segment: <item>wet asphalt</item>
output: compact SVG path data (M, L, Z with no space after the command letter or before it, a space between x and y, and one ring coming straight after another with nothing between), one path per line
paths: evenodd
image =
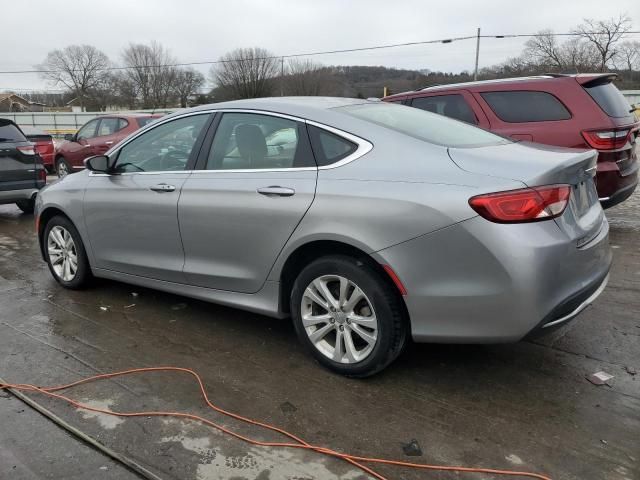
M170 365L192 368L202 375L212 401L223 408L283 427L311 442L350 453L434 464L476 466L540 472L557 479L635 480L640 478L640 372L640 340L640 192L627 202L608 211L614 260L609 286L594 305L568 326L546 337L505 346L413 345L386 371L368 380L349 380L323 370L299 346L291 323L112 281L99 281L87 291L66 291L54 281L39 255L31 217L12 206L0 206L0 379L51 386L91 375L130 368ZM163 479L207 480L212 479L360 479L369 477L340 460L326 458L317 453L252 446L187 420L148 418L121 419L93 414L35 395L31 397L101 443L147 467ZM122 479L139 477L72 437L16 399L0 392L0 479L74 478ZM80 386L68 391L71 396L92 405L117 411L172 410L201 414L251 437L276 441L280 437L206 411L193 382L178 375L155 373ZM391 479L494 478L487 475L423 472L380 467L379 471ZM615 376L608 386L594 386L585 377L601 370ZM415 440L419 448L402 449Z

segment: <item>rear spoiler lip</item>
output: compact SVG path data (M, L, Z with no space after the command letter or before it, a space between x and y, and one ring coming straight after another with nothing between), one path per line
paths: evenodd
M616 73L603 73L601 74L586 74L576 75L576 80L581 86L586 87L590 87L594 86L613 82L618 76Z

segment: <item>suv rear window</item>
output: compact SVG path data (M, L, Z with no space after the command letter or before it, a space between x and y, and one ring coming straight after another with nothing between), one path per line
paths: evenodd
M509 140L471 125L439 115L435 115L417 108L395 105L384 102L351 105L334 109L352 116L433 144L450 147L470 147L511 143Z
M602 84L598 84L584 87L587 92L607 115L611 117L625 117L630 115L631 107L624 97L613 83L609 82Z
M20 130L12 123L5 121L0 120L0 142L23 142L27 140Z
M428 111L473 124L477 124L477 120L473 112L461 94L450 94L448 95L441 95L425 97L419 97L412 100L411 106Z
M480 95L487 102L498 118L506 122L514 123L567 120L571 118L571 114L561 102L553 95L545 92L537 91L501 91L497 92L481 92Z

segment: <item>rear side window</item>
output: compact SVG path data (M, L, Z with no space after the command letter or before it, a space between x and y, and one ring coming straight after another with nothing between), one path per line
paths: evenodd
M483 99L487 102L498 118L506 122L514 123L567 120L571 118L571 114L561 102L554 96L546 92L534 91L501 91L499 92L484 92L480 93Z
M357 145L352 142L321 128L312 125L308 125L308 129L313 150L318 166L325 166L330 165L339 161L354 153L357 149Z
M442 115L472 124L477 124L477 120L473 112L461 94L452 94L448 95L444 95L425 97L414 98L410 106Z
M0 121L0 142L21 142L26 141L25 137L17 127L11 123Z
M604 84L599 84L591 86L586 86L585 89L587 92L607 115L611 117L625 117L630 115L631 107L624 97L617 88L616 86L609 82Z

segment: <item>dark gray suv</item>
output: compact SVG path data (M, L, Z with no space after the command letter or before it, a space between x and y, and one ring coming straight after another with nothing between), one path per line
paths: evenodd
M25 136L18 126L9 119L0 119L0 204L7 204L14 203L25 213L33 212L36 193L46 184L46 172L41 159L37 154L34 146Z

